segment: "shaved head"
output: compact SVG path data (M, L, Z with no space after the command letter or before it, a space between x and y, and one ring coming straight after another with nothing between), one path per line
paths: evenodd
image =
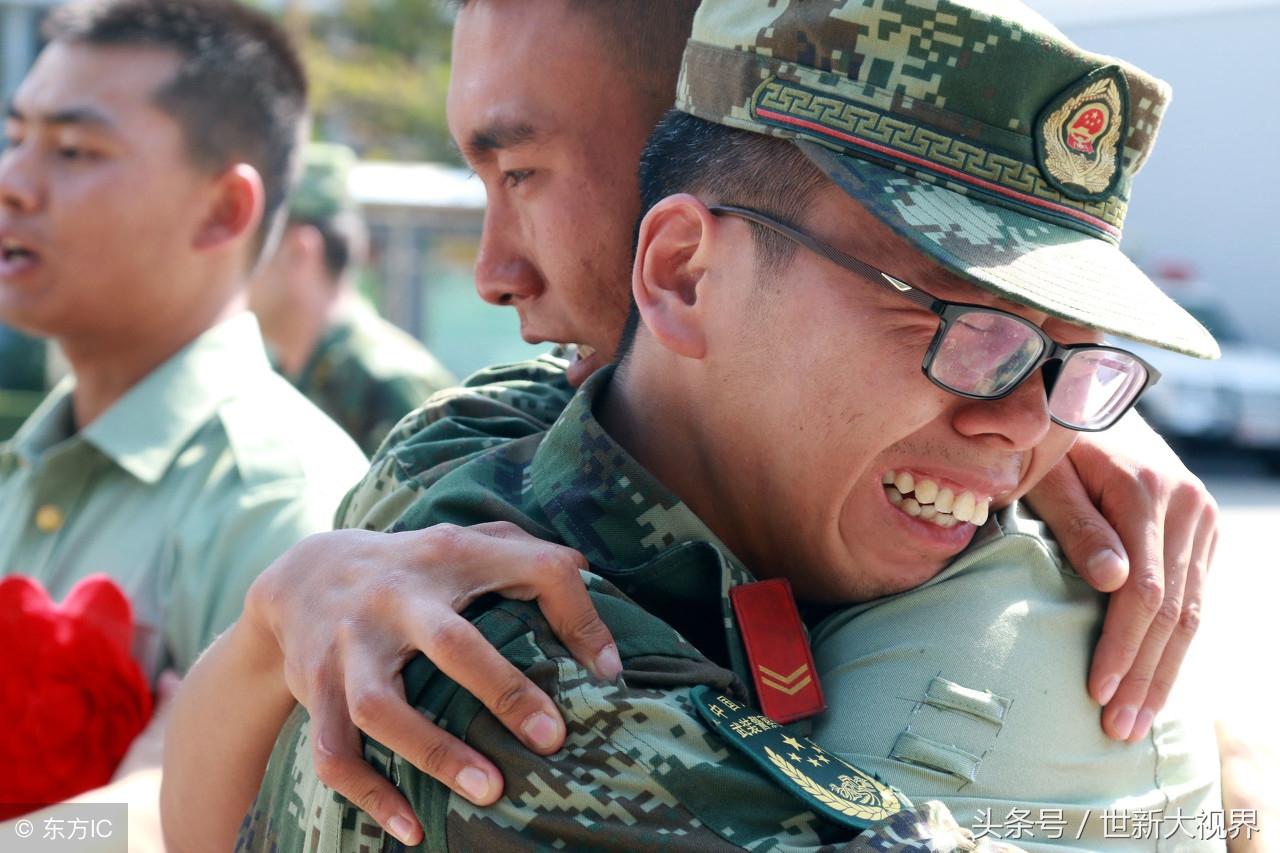
M586 16L601 35L601 48L632 71L631 77L644 97L661 99L660 107L665 108L673 103L682 54L692 29L692 23L700 0L538 0L542 2L560 2L569 13ZM455 5L461 9L486 0L456 0Z

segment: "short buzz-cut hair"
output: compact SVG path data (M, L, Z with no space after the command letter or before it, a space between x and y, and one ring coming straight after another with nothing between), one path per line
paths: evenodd
M641 220L663 199L683 192L699 196L705 200L751 208L800 226L807 208L830 181L793 142L707 121L673 109L666 115L648 139L640 162ZM796 244L771 230L748 221L754 244L757 278L782 269L795 254ZM633 303L617 352L620 361L631 349L641 316Z
M181 125L189 155L196 167L216 173L240 161L252 165L259 173L264 184L265 206L263 220L256 238L259 251L279 219L294 176L299 143L307 121L307 80L303 65L289 37L270 17L235 0L81 0L52 10L42 28L49 42L100 47L138 47L175 51L181 60L174 78L157 88L155 103Z
M601 46L606 53L624 65L647 95L664 99L663 109L675 101L676 83L685 46L689 38L700 0L563 0L570 13L586 15L602 36ZM453 5L462 8L484 0L453 0Z

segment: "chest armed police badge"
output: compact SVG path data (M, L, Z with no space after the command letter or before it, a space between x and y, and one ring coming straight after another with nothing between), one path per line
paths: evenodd
M1046 179L1067 197L1081 201L1102 200L1112 194L1120 176L1124 144L1128 129L1128 87L1120 67L1112 65L1094 71L1059 94L1042 112L1036 127L1035 136L1037 159Z
M903 793L824 750L810 739L793 735L773 720L741 702L702 686L694 690L691 697L701 719L726 742L751 760L783 787L817 813L836 823L862 830L913 806Z

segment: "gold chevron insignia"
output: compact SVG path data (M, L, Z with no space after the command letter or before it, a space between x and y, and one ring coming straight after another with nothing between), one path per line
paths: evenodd
M803 664L790 675L784 676L763 665L757 667L761 674L761 684L788 695L794 695L812 683L812 676L807 674L809 669L807 664Z

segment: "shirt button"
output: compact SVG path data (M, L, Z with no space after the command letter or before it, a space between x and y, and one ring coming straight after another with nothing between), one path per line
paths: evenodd
M35 516L35 524L40 531L46 533L55 533L64 525L64 516L62 512L56 505L46 504L38 509Z

